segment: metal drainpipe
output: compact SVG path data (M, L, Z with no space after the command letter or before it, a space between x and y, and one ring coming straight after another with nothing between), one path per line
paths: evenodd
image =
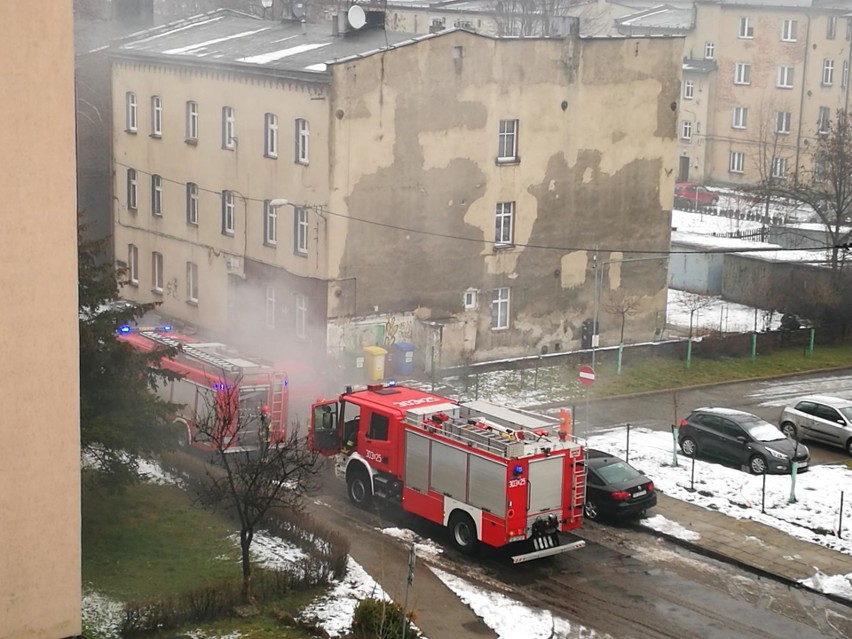
M809 54L810 42L810 15L807 15L807 22L805 48L805 56L804 54L802 85L800 96L799 120L797 129L796 152L796 161L794 179L795 177L795 185L799 183L799 164L801 150L802 138L802 125L804 117L803 110L806 86L807 67Z

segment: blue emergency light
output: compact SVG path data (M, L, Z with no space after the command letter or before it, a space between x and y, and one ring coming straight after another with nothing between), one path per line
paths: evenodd
M119 333L124 334L130 333L132 331L132 327L128 324L124 324L119 327L118 330Z

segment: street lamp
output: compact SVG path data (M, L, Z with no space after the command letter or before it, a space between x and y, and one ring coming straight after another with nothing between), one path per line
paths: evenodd
M272 199L269 203L270 208L278 208L290 204L289 200L282 198Z

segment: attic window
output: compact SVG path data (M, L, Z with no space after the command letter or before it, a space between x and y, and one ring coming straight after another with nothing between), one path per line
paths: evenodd
M463 303L465 310L472 310L476 308L477 304L477 291L474 289L467 289L464 293Z

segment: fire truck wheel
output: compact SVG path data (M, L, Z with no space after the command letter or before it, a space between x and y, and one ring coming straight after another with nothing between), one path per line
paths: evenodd
M362 508L368 507L372 500L372 492L370 482L366 472L358 470L351 473L347 479L348 495L350 500L356 505Z
M466 554L473 554L478 550L479 544L477 537L476 527L472 518L467 513L460 511L456 511L451 516L448 523L451 541L454 547Z
M187 425L180 420L175 420L173 423L177 440L178 448L185 449L189 447L190 443Z
M587 500L584 506L584 515L586 519L593 520L597 520L599 517L599 509L597 504L592 500Z

